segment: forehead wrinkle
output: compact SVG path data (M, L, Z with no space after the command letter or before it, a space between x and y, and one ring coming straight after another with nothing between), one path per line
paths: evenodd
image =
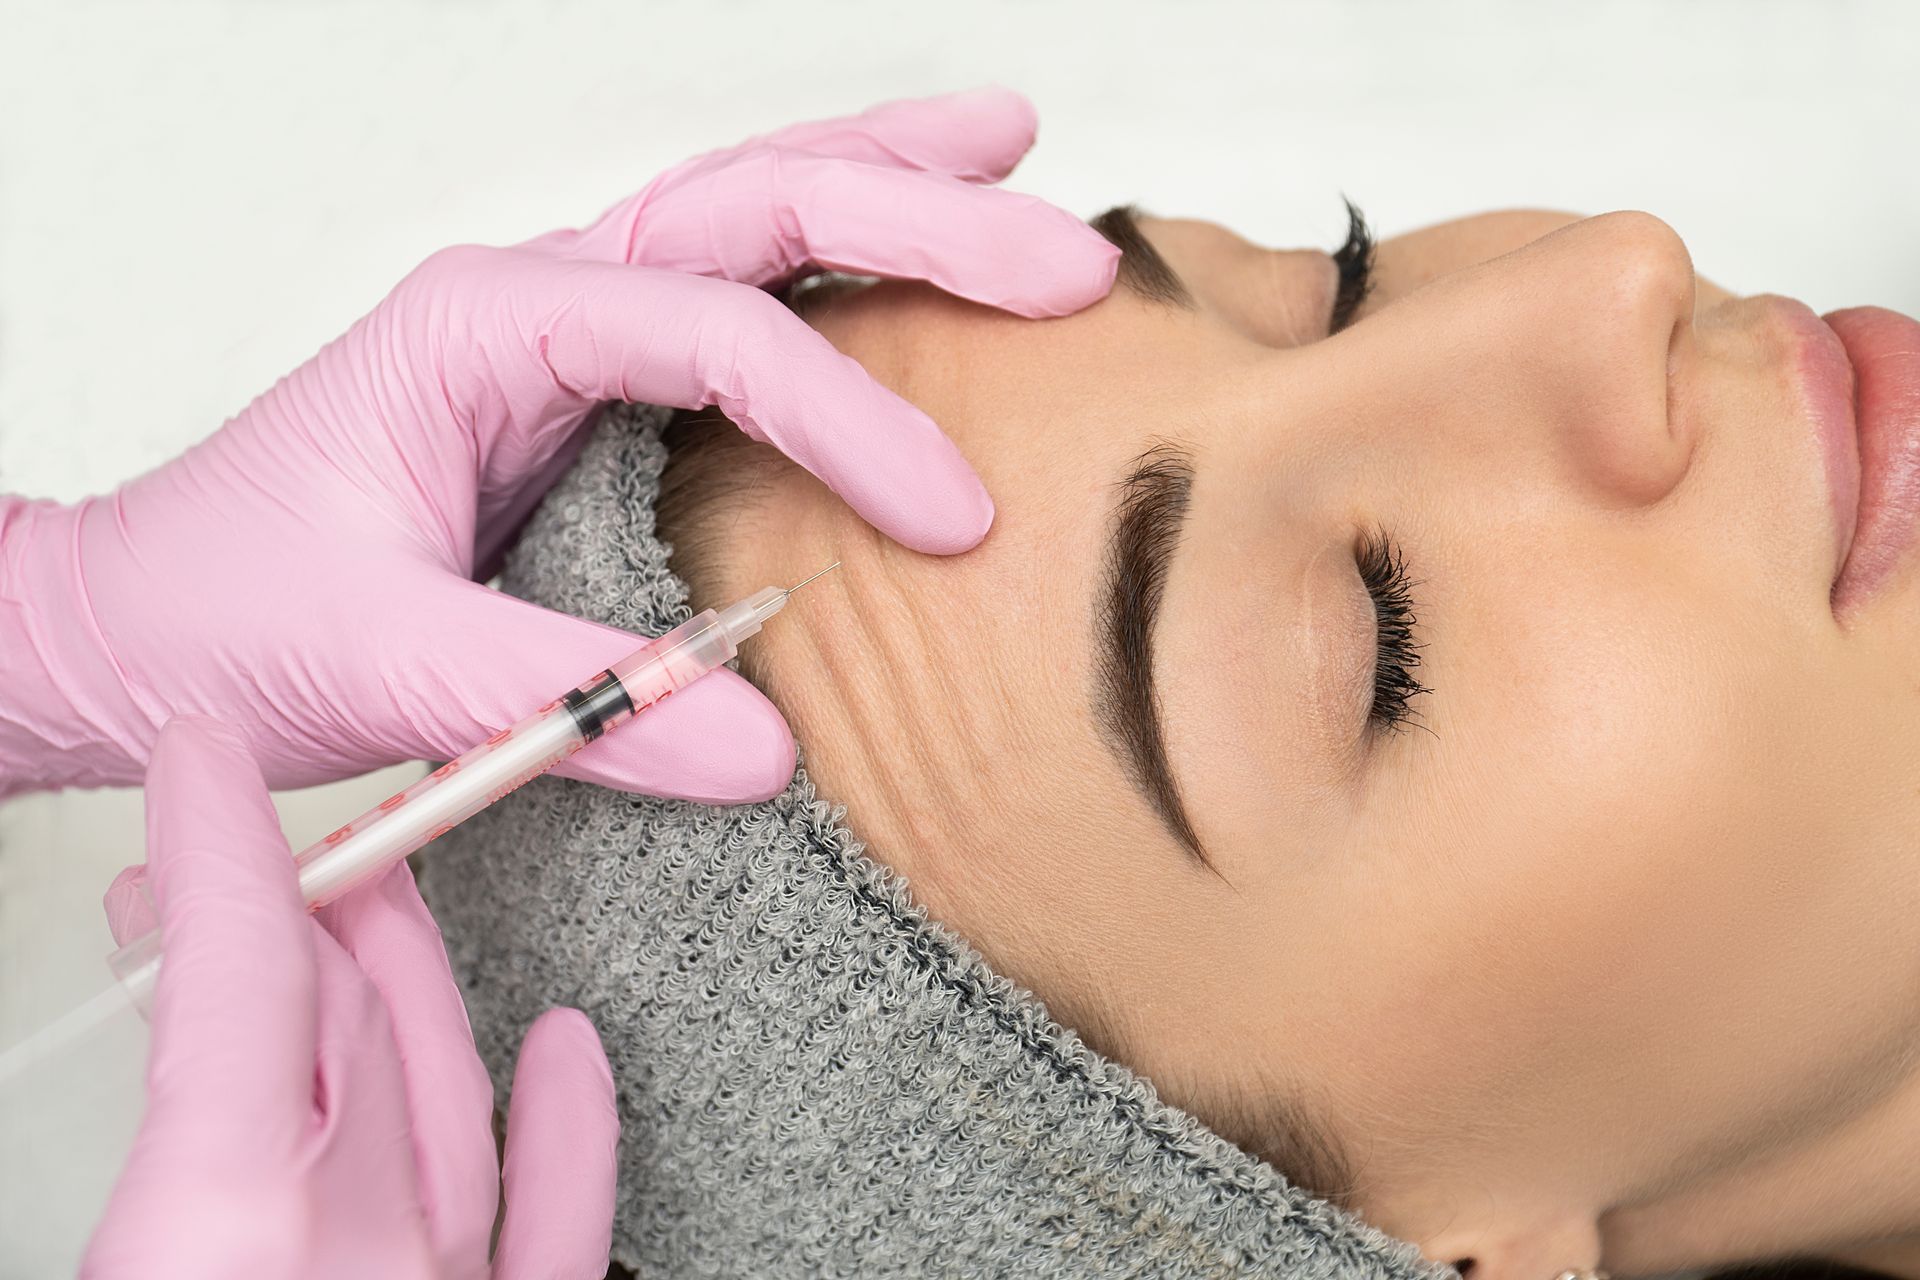
M1009 710L1027 700L1001 686L1002 655L980 648L983 635L991 645L995 630L967 625L983 612L966 607L978 584L955 580L967 568L958 562L933 562L888 544L877 534L852 556L842 593L801 630L794 660L814 667L801 678L839 706L841 717L833 750L855 755L898 830L914 841L917 858L945 861L951 844L967 842L978 834L977 815L991 800L991 782L1022 749L1022 724Z

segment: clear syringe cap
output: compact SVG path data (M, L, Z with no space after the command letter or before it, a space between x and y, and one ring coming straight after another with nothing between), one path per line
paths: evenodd
M832 564L788 588L770 587L764 588L720 611L717 624L737 647L742 641L757 634L765 622L781 610L793 593L839 566L841 562L837 560Z

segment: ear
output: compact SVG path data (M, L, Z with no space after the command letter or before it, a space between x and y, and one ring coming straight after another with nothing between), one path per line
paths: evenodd
M1432 1237L1421 1241L1422 1251L1430 1258L1447 1262L1461 1270L1466 1280L1553 1280L1564 1271L1599 1268L1601 1249L1597 1215L1590 1211L1523 1209L1515 1205L1512 1216L1502 1215L1498 1220L1456 1221Z

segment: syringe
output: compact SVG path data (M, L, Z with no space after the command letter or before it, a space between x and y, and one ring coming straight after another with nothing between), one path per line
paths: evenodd
M735 657L741 644L785 606L792 593L840 565L838 561L789 588L768 587L725 609L704 611L387 799L296 855L300 889L311 911L350 892L630 718ZM119 981L0 1056L0 1083L89 1029L130 1001L146 1016L161 962L161 932L156 928L113 951L107 961Z

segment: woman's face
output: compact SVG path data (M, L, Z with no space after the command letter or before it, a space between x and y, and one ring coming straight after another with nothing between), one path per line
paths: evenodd
M1090 1039L1229 1131L1233 1112L1293 1098L1325 1117L1352 1158L1354 1206L1377 1226L1453 1258L1561 1212L1633 1203L1834 1125L1894 1087L1920 1030L1920 877L1914 876L1920 686L1910 675L1918 584L1905 565L1839 619L1829 597L1844 551L1800 363L1804 313L1776 296L1736 297L1695 277L1682 239L1654 216L1511 212L1449 223L1382 242L1372 291L1344 330L1328 336L1340 272L1323 252L1264 250L1208 223L1139 219L1178 288L1139 249L1111 299L1065 320L1024 322L904 283L818 294L808 319L953 435L997 498L997 525L978 551L936 560L889 545L796 469L769 490L718 595L846 562L762 639L759 669L791 717L814 778L930 909Z

